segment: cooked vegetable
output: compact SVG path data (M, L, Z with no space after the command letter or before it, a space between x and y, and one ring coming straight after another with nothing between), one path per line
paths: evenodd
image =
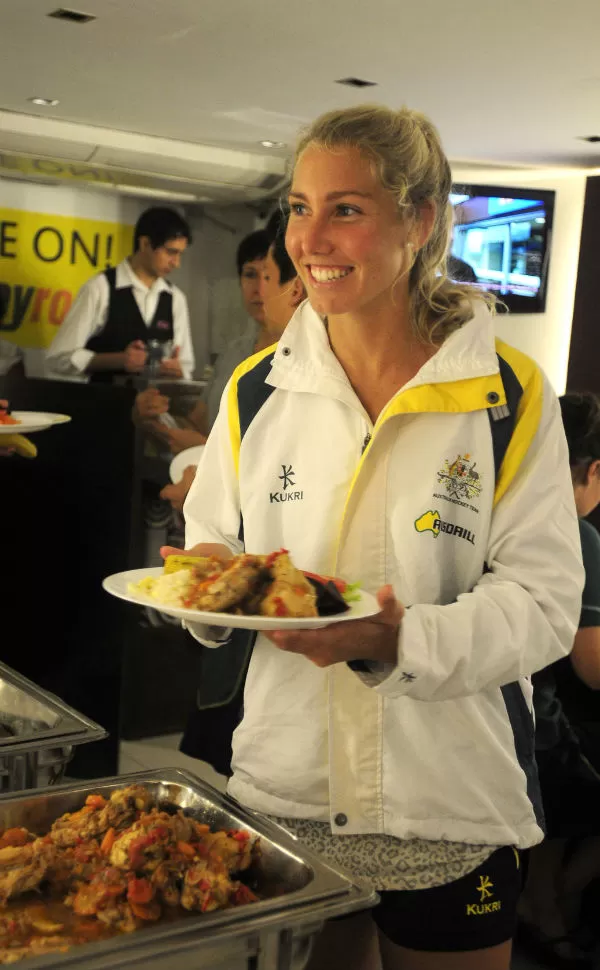
M215 831L172 806L169 811L158 809L146 788L137 784L113 791L109 800L98 794L88 796L83 807L56 820L47 835L38 837L22 828L7 829L0 840L0 903L9 902L9 912L0 904L0 963L9 963L44 952L61 951L80 943L138 929L144 923L160 920L166 907L203 912L245 904L258 898L235 877L250 866L257 853L257 843L247 832Z

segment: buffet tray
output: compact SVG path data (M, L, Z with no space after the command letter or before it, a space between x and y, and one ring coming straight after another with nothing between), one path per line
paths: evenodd
M14 753L30 749L34 744L36 748L52 746L59 742L67 742L72 745L100 739L106 736L104 729L67 705L56 696L43 689L5 665L0 663L0 725L10 730L10 735L0 737L0 753L9 748Z
M81 807L89 793L99 793L109 798L112 791L133 783L145 785L159 804L173 804L214 829L243 829L260 838L261 855L251 874L253 888L261 897L259 901L227 910L183 915L179 920L145 926L133 933L75 947L65 953L55 953L20 961L17 965L24 969L66 967L89 970L113 967L149 967L167 970L235 970L248 967L257 970L297 970L305 964L311 941L326 919L374 906L378 895L357 885L348 874L330 868L278 824L243 807L188 772L177 769L164 769L60 786L17 795L0 795L0 829L21 825L38 834L46 834L55 818Z
M72 755L74 746L102 739L108 734L103 728L9 667L0 663L0 793L45 786L61 779L66 766Z

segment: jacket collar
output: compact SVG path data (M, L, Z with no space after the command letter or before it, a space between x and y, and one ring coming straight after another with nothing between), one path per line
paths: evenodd
M272 385L290 390L314 392L346 397L344 387L356 398L346 375L330 347L323 319L305 301L297 310L281 338L274 356L272 371L266 382ZM402 394L410 389L428 385L453 384L498 374L499 368L496 352L492 317L486 306L478 304L471 320L449 336L436 353L425 363L412 380L401 389Z

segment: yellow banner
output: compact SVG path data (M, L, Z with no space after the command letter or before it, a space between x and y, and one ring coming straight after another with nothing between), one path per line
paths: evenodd
M117 264L132 252L133 227L117 223L4 208L0 208L0 289L8 299L8 310L0 324L0 337L24 348L43 348L49 346L81 286L93 275Z

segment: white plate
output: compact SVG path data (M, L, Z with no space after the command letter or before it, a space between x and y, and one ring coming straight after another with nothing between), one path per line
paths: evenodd
M357 592L361 599L350 604L350 609L346 612L335 616L314 618L285 618L254 616L239 616L226 613L206 612L163 605L150 597L139 593L133 594L128 589L128 585L138 583L142 578L151 577L156 578L162 575L163 570L161 566L130 570L107 577L103 582L103 588L112 595L125 601L194 623L203 623L208 625L256 630L317 629L339 622L344 622L373 616L381 611L375 597L364 591Z
M59 425L60 424L65 424L71 422L72 419L70 415L59 413L47 412L48 416L52 418L53 424Z
M181 481L184 472L187 467L191 465L198 465L202 456L205 445L198 445L184 450L174 457L170 464L170 473L171 481L176 484Z
M20 423L12 425L0 424L0 434L28 434L45 430L50 427L56 424L66 423L71 420L70 416L57 413L30 411L18 411L14 410L11 415Z

